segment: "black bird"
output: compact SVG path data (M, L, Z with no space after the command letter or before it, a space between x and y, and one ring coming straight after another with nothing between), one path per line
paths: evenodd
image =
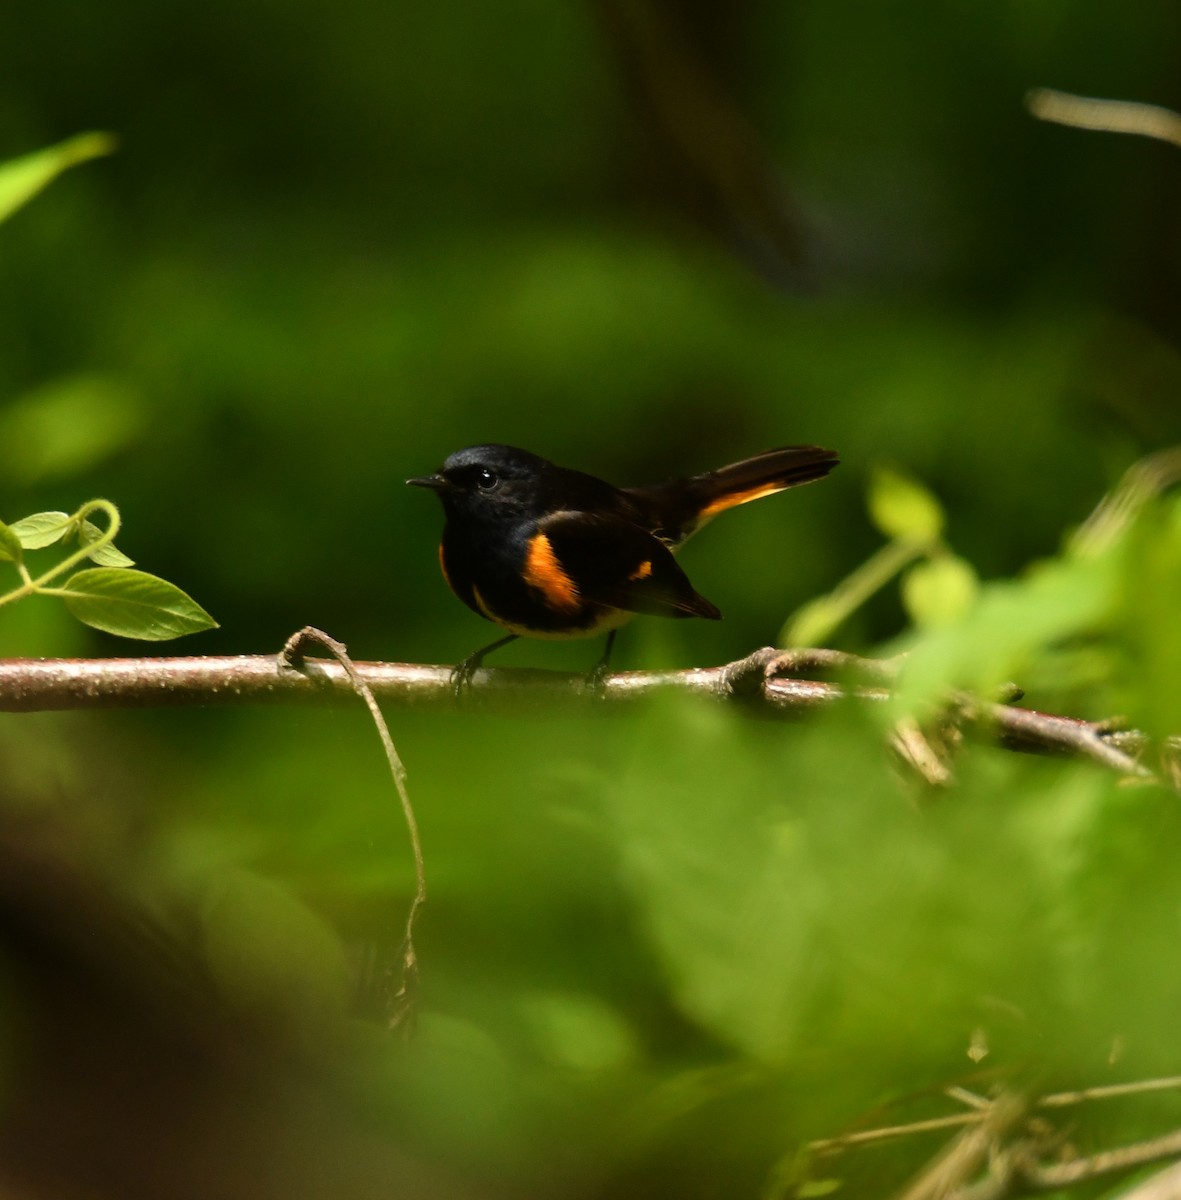
M455 684L462 689L488 653L521 636L564 639L609 634L606 650L591 676L597 682L606 671L617 628L639 612L674 618L721 619L720 610L696 592L671 553L720 511L826 476L839 462L836 452L813 446L791 446L766 452L718 470L657 485L621 489L589 474L557 466L529 451L491 443L452 453L435 474L406 482L436 491L447 516L438 556L445 580L460 599L476 612L507 630L509 635L473 653L455 668Z

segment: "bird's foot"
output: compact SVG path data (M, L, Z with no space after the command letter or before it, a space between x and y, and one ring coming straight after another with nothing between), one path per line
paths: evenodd
M470 688L475 672L481 668L483 655L480 651L457 664L450 673L450 683L453 694L458 702Z

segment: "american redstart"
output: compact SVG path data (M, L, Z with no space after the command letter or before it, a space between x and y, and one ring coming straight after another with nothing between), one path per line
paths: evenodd
M475 652L455 668L456 687L463 687L488 653L520 637L577 638L609 632L605 653L591 675L596 681L605 673L617 629L638 612L676 618L721 619L718 608L695 591L671 552L723 510L826 476L839 462L837 453L811 445L772 450L711 472L656 485L622 489L581 471L559 467L528 451L490 443L452 453L434 475L407 480L408 484L432 489L439 495L447 518L438 554L444 577L453 592L474 611L509 631L507 636Z

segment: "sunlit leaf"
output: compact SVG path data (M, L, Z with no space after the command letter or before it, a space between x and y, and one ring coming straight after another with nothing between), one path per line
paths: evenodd
M976 602L962 619L899 640L889 649L908 652L904 676L894 698L906 710L932 701L954 686L984 693L1013 678L1020 684L1022 667L1041 648L1068 637L1095 630L1111 613L1118 590L1117 560L1110 554L1086 560L1056 560L1035 565L1023 578L984 584Z
M19 536L13 531L12 527L0 521L0 560L15 562L21 561L23 554L23 548Z
M144 640L164 640L216 627L216 622L194 601L175 585L142 571L103 567L81 571L71 577L64 586L66 606L73 615L87 625L115 635Z
M973 567L966 560L948 552L916 564L902 578L902 597L908 613L917 626L930 628L948 625L963 617L971 606L979 591L979 580Z
M1132 721L1156 736L1169 737L1181 734L1181 601L1181 499L1147 505L1126 538L1126 576L1120 592L1117 621L1121 647L1129 657L1131 670L1120 705Z
M841 1189L843 1185L841 1179L828 1178L808 1181L799 1185L794 1194L800 1200L818 1200L818 1198L832 1195Z
M101 566L112 567L132 567L135 561L122 553L113 543L98 547L89 553L90 559ZM82 545L92 545L104 536L104 531L89 520L83 520L79 530L79 535Z
M10 527L20 540L25 549L32 550L44 548L61 540L71 529L71 519L67 513L48 511L34 514L12 523Z
M108 133L91 132L78 135L53 146L7 162L0 164L0 222L5 220L68 168L91 159L112 153L116 146L116 139Z
M878 467L872 474L868 499L870 516L877 528L889 538L915 542L933 542L941 535L944 523L943 511L939 502L931 492L916 481L888 467Z

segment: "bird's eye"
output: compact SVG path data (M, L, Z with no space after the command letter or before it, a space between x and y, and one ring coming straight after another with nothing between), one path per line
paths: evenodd
M495 488L500 481L498 476L491 470L487 468L480 468L476 474L476 484L479 489L485 491L489 491Z

